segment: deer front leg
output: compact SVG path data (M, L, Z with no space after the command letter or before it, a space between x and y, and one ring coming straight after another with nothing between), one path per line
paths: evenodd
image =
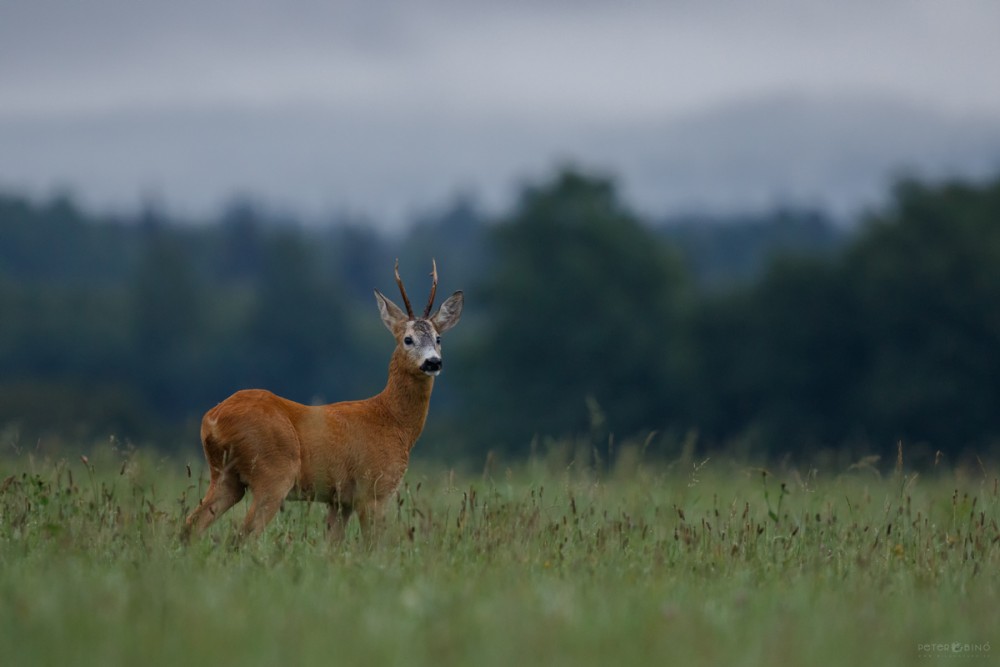
M377 535L382 523L384 503L374 500L363 503L357 509L362 536L369 545Z

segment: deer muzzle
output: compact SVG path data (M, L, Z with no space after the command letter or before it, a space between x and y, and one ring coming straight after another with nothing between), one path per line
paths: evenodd
M437 376L441 371L443 363L441 358L437 356L432 356L424 360L419 369L428 375Z

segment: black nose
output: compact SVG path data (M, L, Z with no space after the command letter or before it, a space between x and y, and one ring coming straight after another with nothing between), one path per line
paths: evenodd
M421 370L425 372L437 372L441 370L442 366L442 362L441 358L437 357L432 357L425 360L421 366Z

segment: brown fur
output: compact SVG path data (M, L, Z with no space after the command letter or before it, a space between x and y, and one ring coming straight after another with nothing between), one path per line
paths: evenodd
M432 319L407 320L395 305L377 293L387 306L382 317L397 339L385 390L370 399L317 406L303 405L260 389L239 391L207 412L202 420L201 437L210 472L210 484L203 500L187 519L182 535L184 541L200 533L251 490L252 499L239 536L258 535L274 516L285 499L318 501L329 504L327 525L333 538L342 538L349 517L357 511L363 532L368 533L386 500L393 496L407 470L410 452L423 429L435 378L421 371L413 353L402 344L415 325L427 322L438 332L454 326L461 312L461 292L452 296Z

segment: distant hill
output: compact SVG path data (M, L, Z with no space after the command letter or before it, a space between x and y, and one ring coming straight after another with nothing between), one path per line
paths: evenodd
M623 130L612 139L629 158L621 165L627 197L646 208L661 211L682 210L733 213L787 206L822 208L841 219L853 218L863 209L884 204L890 183L903 174L934 180L947 177L980 179L992 177L1000 168L1000 119L960 118L893 98L880 96L815 97L787 94L736 101L688 117L647 123L646 127Z
M882 204L892 178L904 171L928 180L946 176L974 180L1000 170L1000 119L961 118L893 98L871 95L821 97L791 94L777 94L730 102L683 117L650 119L625 125L596 124L571 117L525 121L501 117L464 117L443 108L437 116L391 109L378 114L306 106L278 108L161 109L82 117L0 118L0 189L44 195L61 188L74 192L82 203L100 208L135 208L144 200L162 201L169 210L189 217L212 218L234 194L246 193L300 218L327 220L332 212L344 211L366 219L384 230L410 226L422 211L439 206L459 192L467 192L492 211L509 209L519 186L562 161L600 169L617 177L625 199L649 219L684 213L728 216L785 207L825 210L839 220L852 219L863 208Z

